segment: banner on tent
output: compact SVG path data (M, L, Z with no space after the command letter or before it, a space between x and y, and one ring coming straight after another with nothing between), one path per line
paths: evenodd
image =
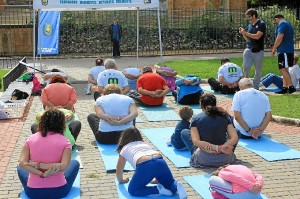
M138 7L141 9L150 8L154 8L159 7L159 0L34 0L33 3L33 7L36 11L37 9L48 10L68 10L83 9L87 8L94 9L114 9L121 8L119 9L125 8L123 9L134 7Z
M59 50L59 37L60 21L60 17L61 13L56 11L49 12L47 11L41 11L40 14L39 32L38 45L38 54L58 54Z

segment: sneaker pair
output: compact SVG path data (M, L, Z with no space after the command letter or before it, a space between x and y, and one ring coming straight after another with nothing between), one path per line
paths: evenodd
M296 90L294 86L290 86L287 88L288 87L283 87L281 91L275 92L277 94L291 94L295 92Z
M177 181L176 184L177 190L178 196L179 194L179 199L187 199L187 193L184 187L181 183ZM159 184L158 183L157 188L159 192L159 194L170 196L173 195L173 192L163 187L163 185Z

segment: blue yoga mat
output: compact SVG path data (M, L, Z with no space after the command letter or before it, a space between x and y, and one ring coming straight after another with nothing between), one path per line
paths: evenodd
M128 190L129 182L122 184L121 185L115 177L115 183L117 187L117 191L118 193L119 199L149 199L153 198L158 199L177 199L179 198L177 194L173 195L174 196L157 195L142 196L138 197L132 196L128 193ZM155 184L150 184L147 186L155 186Z
M273 161L291 159L296 159L300 158L300 151L295 150L286 145L285 145L267 137L267 136L262 135L258 140L254 139L244 139L240 138L238 144L243 147L253 152L268 161Z
M183 178L202 198L207 199L213 199L213 197L212 197L209 189L209 185L208 181L209 181L210 174L203 174L203 175L185 176ZM261 198L263 199L267 199L267 197L262 194L261 193Z
M80 173L78 172L77 176L69 193L68 194L65 198L66 199L80 199ZM23 190L20 195L20 198L23 199L29 199L25 193L25 191Z
M270 88L266 88L265 91L270 92L277 92L282 90L276 87L272 87Z
M143 123L144 121L139 117L136 118L136 123Z
M186 105L189 106L192 108L194 115L196 115L202 112L202 110L200 106L200 104L194 104L190 105ZM186 106L178 103L174 100L172 101L175 105L176 104L181 107L182 106Z
M140 108L147 119L149 121L176 121L180 120L180 118L176 112L166 104L161 105L163 106L149 107L138 107Z
M74 159L78 161L80 165L80 169L84 168L83 167L83 166L80 156L78 152L78 148L75 146L73 146L72 150L71 159Z
M189 165L189 161L191 156L190 152L187 150L181 151L183 150L178 150L171 146L168 146L166 142L169 140L174 131L175 127L167 127L165 128L157 128L145 129L141 129L142 133L163 153L170 161L172 161L177 168L186 167L190 167Z
M229 98L233 98L234 94L222 94L219 92L212 90L210 86L202 86L201 88L206 91L211 92L215 94L219 94L225 96Z
M102 159L103 160L106 171L115 171L116 169L117 164L119 156L117 152L115 151L117 147L117 145L113 144L101 144L96 141L98 149L99 149ZM128 171L130 170L134 170L132 166L127 162L124 168L124 170Z

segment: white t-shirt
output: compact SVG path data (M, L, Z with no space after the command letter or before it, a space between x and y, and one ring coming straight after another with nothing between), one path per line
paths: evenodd
M106 115L107 114L113 116L120 117L129 115L129 109L130 105L135 103L133 99L127 96L119 94L108 94L110 95L106 95L99 97L96 101L96 106L100 106ZM99 127L99 131L103 132L118 131L125 130L125 129L133 126L133 122L132 121L122 125L117 126L113 126L108 123L104 120L100 120Z
M132 166L135 170L136 166L136 162L138 161L138 159L144 156L151 155L159 153L158 152L154 150L151 146L144 142L140 141L134 141L136 142L131 142L125 145L120 152L120 155L126 159Z
M299 82L300 76L300 69L298 64L296 64L291 67L289 67L289 71L293 85L295 88L296 88Z
M89 75L92 75L94 80L97 80L99 73L105 70L105 67L103 66L96 66L92 68L91 68L89 72Z
M128 86L128 82L127 79L123 73L117 70L113 69L107 69L100 73L99 74L97 79L97 83L99 87L100 86L104 88L109 84L118 84L122 90L125 86Z
M49 72L45 74L50 75L51 75L52 78L54 75L59 75L63 77L68 77L66 76L68 75L63 72ZM49 85L50 83L51 78L50 78L45 81L46 85Z
M218 71L218 79L221 75L225 80L226 82L230 83L230 84L235 82L239 80L243 75L242 71L240 67L233 63L226 63L220 67Z
M250 128L256 128L260 126L264 118L266 113L271 111L269 100L267 96L264 93L253 88L249 88L237 92L234 96L232 104L232 110L240 112L241 116ZM234 120L234 124L237 129L243 134L249 136L249 135L239 124L236 120Z

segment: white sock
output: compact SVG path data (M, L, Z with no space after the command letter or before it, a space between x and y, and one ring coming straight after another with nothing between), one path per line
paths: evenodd
M174 194L169 190L163 187L163 185L159 184L158 183L157 188L159 192L159 194L164 195L170 196Z
M184 187L181 183L177 181L177 191L180 199L187 199L187 195L186 191Z

